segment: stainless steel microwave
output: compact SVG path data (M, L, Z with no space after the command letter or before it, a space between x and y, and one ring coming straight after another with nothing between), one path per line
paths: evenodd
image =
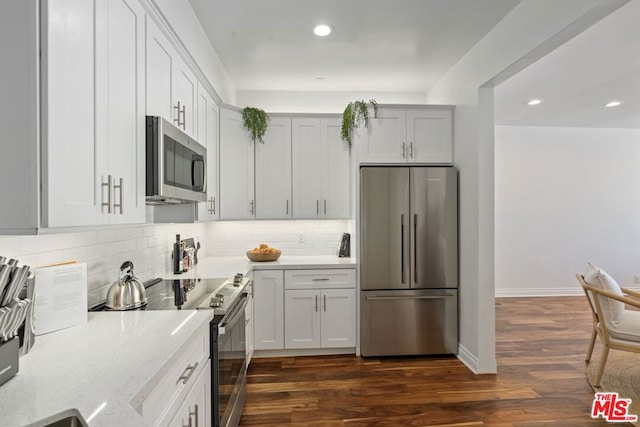
M196 202L206 201L206 148L168 121L160 117L154 116L146 116L146 204L162 204Z

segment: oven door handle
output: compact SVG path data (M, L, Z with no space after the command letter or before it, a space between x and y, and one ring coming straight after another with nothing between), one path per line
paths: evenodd
M240 316L243 312L248 303L247 297L245 294L242 298L243 302L236 306L236 307L229 315L229 320L226 315L222 320L218 328L218 335L223 335L226 333L226 329L227 325L232 326L236 323Z

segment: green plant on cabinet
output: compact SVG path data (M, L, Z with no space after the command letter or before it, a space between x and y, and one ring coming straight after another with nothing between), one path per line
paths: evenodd
M250 135L251 138L254 143L257 141L261 143L265 143L263 138L267 130L269 119L264 110L258 108L246 106L242 111L243 125Z
M358 127L364 123L365 128L369 129L369 108L373 108L374 118L378 118L378 104L375 99L370 99L368 103L363 100L357 100L349 103L346 107L343 113L341 131L341 138L351 146L352 144L352 139L353 129Z

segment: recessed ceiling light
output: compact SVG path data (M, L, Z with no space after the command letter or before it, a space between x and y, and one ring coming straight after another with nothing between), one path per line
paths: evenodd
M326 36L330 34L332 30L331 26L323 24L319 24L321 25L317 25L314 29L314 33L318 36L322 37Z
M621 101L613 100L615 101L611 101L603 105L606 107L614 107L618 106L622 104L622 101Z
M531 106L535 106L541 104L542 101L539 99L532 99L528 101L527 100L526 105Z

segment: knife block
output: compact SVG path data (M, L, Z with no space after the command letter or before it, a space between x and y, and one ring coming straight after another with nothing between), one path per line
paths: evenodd
M18 372L19 366L19 337L15 337L8 341L0 343L0 385L1 385L10 379Z

